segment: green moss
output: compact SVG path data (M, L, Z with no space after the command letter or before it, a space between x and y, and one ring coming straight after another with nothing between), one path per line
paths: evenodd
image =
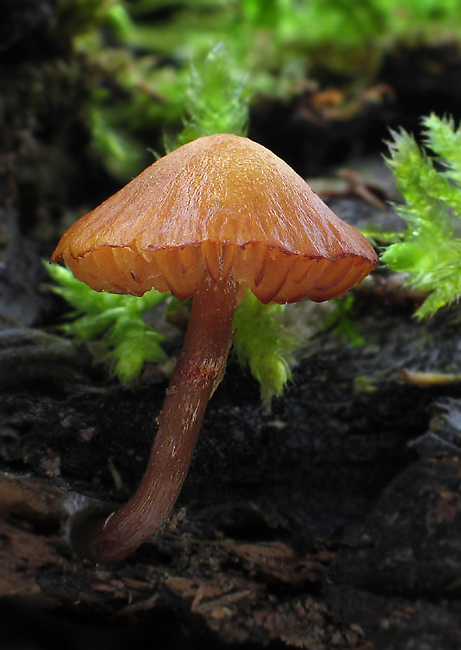
M187 94L187 102L185 108L186 116L183 130L177 137L174 146L167 148L170 150L194 140L199 137L221 133L231 133L237 135L245 135L247 130L249 97L248 78L241 71L222 43L212 49L200 67L192 66Z
M418 318L430 316L442 307L461 297L461 238L457 236L461 226L461 130L456 128L453 120L432 115L423 119L423 141L436 155L435 160L429 157L425 151L419 147L414 138L403 130L393 134L393 140L390 145L390 157L387 161L394 174L397 185L405 201L403 205L397 206L397 210L406 223L407 228L402 234L402 241L389 245L381 259L394 271L408 273L407 283L419 291L430 294L416 312Z
M248 367L261 386L261 395L264 405L268 406L272 397L281 395L287 383L291 378L291 367L295 350L299 348L301 343L292 333L277 320L277 315L283 311L283 306L275 304L263 305L251 292L236 312L234 319L235 332L233 344L239 363L244 367Z
M350 313L352 309L355 300L353 295L348 295L344 297L332 299L330 302L334 305L335 309L324 319L324 328L333 334L341 336L345 335L353 345L359 347L365 344L365 340L361 333L358 331L350 317Z
M128 383L137 379L146 362L159 362L165 358L165 354L160 345L164 337L146 323L143 317L144 312L166 299L169 295L152 290L140 297L95 292L86 285L75 278L69 270L56 264L48 265L49 272L56 284L52 287L54 292L66 300L75 309L70 315L70 321L61 327L67 335L82 341L88 341L100 337L108 349L107 358L112 362L112 371L122 383Z

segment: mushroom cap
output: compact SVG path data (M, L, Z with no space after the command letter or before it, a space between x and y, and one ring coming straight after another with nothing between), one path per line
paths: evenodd
M141 295L153 287L160 291L170 290L179 299L193 297L207 272L214 281L231 277L247 285L261 302L295 302L305 298L321 301L345 294L351 286L361 281L376 265L377 257L369 242L355 229L342 221L327 207L296 172L268 149L246 138L228 134L219 134L200 138L181 147L155 162L118 192L73 224L61 239L52 257L52 261L64 261L76 277L96 290Z

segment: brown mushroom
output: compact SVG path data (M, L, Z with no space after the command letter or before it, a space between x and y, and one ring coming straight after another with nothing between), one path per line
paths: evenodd
M146 471L136 493L119 511L89 527L85 535L85 553L97 561L112 563L123 559L160 528L174 506L186 476L208 401L223 375L231 342L234 310L248 286L260 301L286 303L308 298L317 302L343 295L374 268L378 258L368 241L355 229L341 221L288 165L260 144L228 133L199 138L158 160L107 201L77 221L62 237L51 259L65 262L75 276L96 290L141 295L153 287L161 291L171 291L178 299L194 298L184 346L171 379L161 413L157 419L158 428Z

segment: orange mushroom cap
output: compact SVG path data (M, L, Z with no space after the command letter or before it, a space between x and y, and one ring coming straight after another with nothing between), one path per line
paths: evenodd
M200 138L177 149L154 163L118 192L75 223L62 237L52 257L52 261L64 261L75 276L96 290L141 295L152 288L162 291L170 290L178 299L187 299L195 295L207 272L215 282L229 277L248 286L261 302L295 302L305 298L321 301L345 294L353 285L360 282L376 265L377 257L369 242L355 229L342 221L328 208L297 173L268 149L246 138L228 134L219 134Z

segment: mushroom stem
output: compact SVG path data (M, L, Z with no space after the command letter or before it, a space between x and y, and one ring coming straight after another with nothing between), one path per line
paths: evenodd
M124 506L105 520L97 522L80 532L79 548L88 558L107 564L112 564L124 559L159 529L172 510L185 480L194 451L208 401L224 375L226 362L232 339L232 324L239 293L239 284L231 279L215 282L206 274L203 284L194 298L188 327L183 348L170 381L161 413L157 419L158 429L145 473L136 492Z

